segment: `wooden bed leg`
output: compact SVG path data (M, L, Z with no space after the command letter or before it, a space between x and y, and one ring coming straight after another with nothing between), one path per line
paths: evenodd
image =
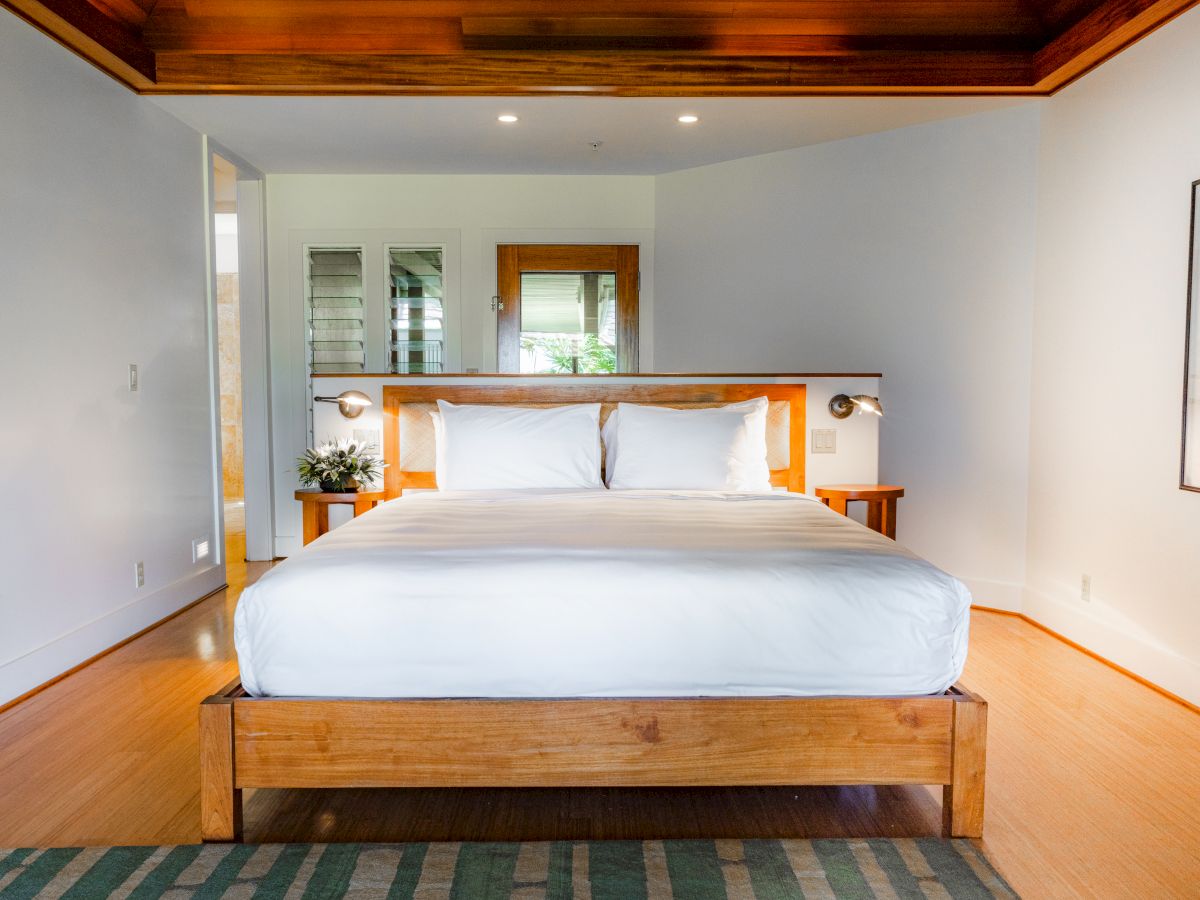
M200 705L200 787L202 840L206 842L221 842L240 841L242 834L242 802L241 791L235 787L233 732L233 700L219 695L207 699Z
M959 837L976 838L982 837L984 810L987 703L972 695L954 703L953 741L951 783L944 786L943 805L943 832L945 837Z

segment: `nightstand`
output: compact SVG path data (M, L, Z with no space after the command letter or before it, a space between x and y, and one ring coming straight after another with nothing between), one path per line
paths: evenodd
M872 529L895 540L897 500L905 495L903 486L863 484L835 484L816 488L815 493L824 503L836 512L846 515L848 502L858 500L868 503L867 525Z
M303 503L303 543L306 545L329 531L328 516L329 506L335 504L353 505L355 517L371 509L385 499L385 493L381 491L362 491L350 493L327 493L314 489L295 490L295 499Z

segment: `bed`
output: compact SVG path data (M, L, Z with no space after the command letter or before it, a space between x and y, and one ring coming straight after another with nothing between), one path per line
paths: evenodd
M955 683L965 659L970 598L961 584L892 542L804 496L804 385L570 384L536 386L386 386L383 405L387 503L326 535L249 587L238 604L236 638L242 678L201 706L202 831L205 841L240 838L240 790L254 787L468 787L870 784L942 784L946 834L979 837L982 827L986 703ZM596 402L607 417L616 402L703 408L767 395L770 482L788 490L756 495L666 491L561 491L411 492L434 486L429 411L438 398L460 403L544 406Z

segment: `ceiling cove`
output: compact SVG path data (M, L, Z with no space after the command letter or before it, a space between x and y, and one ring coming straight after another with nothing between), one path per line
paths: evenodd
M5 6L137 92L149 94L436 95L445 96L600 95L615 96L1049 95L1194 4L1198 0L335 0L0 0Z

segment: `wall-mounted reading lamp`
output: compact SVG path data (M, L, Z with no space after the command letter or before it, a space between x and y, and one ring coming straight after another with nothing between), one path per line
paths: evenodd
M348 419L352 419L360 416L365 408L372 405L371 399L364 393L352 390L343 392L335 397L324 397L314 396L314 401L323 402L337 403L342 416Z
M829 404L829 411L832 416L839 419L847 418L856 408L861 413L871 413L882 417L883 411L879 398L861 394L853 396L849 396L845 394L838 394L833 397Z

